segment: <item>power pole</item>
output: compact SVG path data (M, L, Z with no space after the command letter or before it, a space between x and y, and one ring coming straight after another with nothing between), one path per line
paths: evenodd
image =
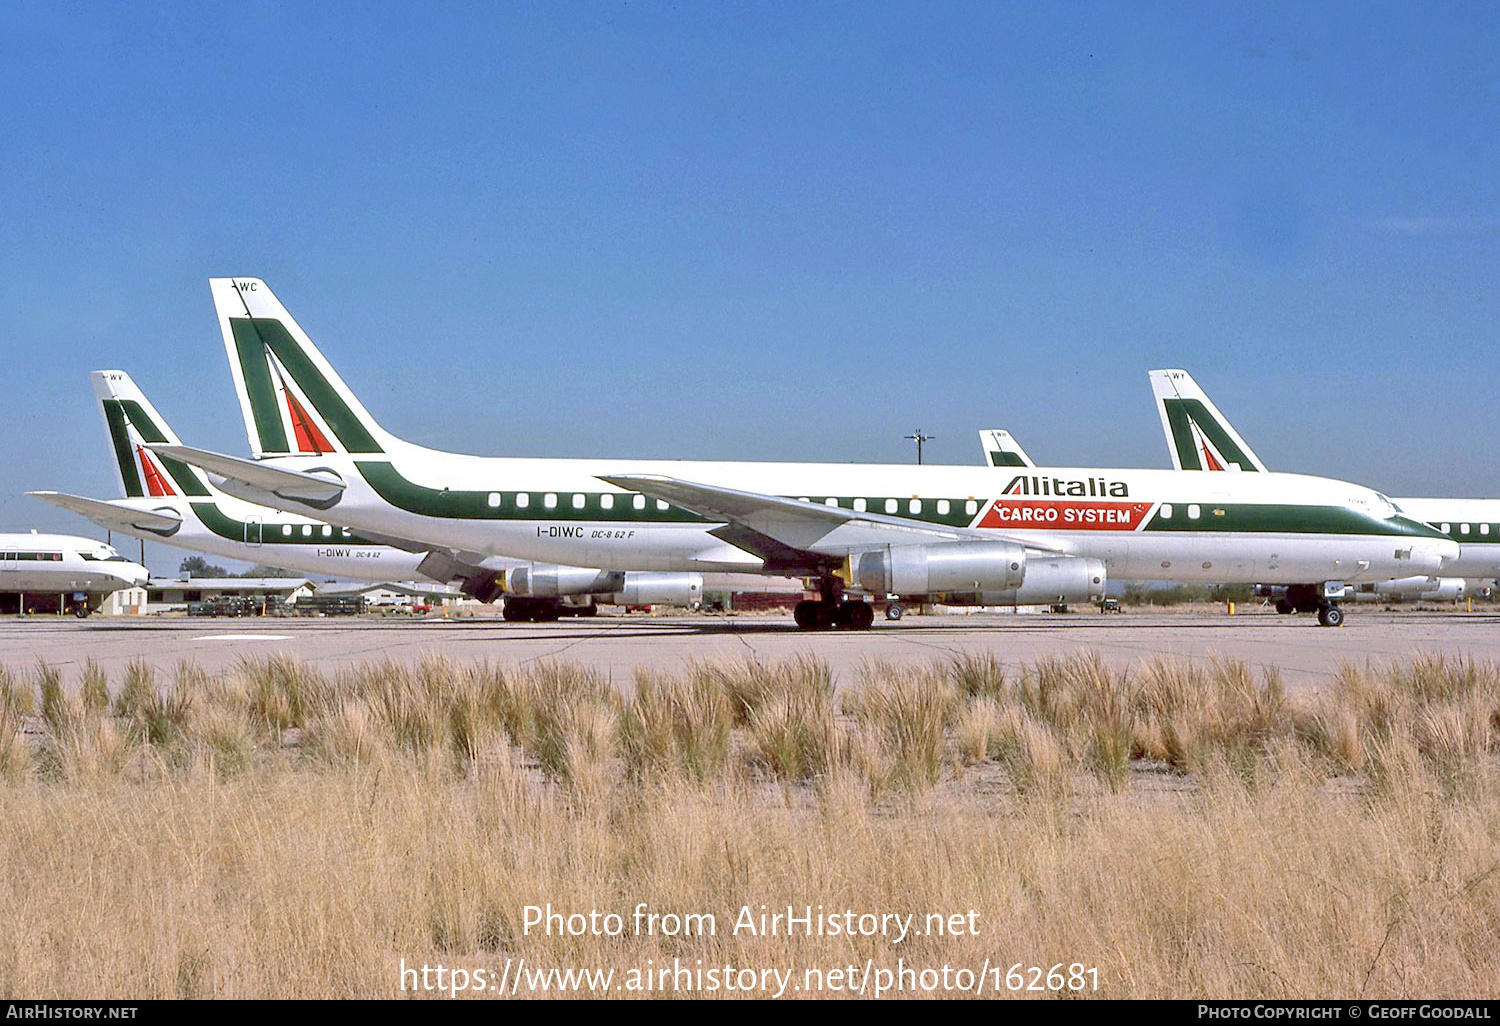
M906 439L915 441L916 445L917 461L918 466L922 464L923 443L930 440L934 440L937 436L929 436L924 434L920 428L917 428L912 435L905 436Z

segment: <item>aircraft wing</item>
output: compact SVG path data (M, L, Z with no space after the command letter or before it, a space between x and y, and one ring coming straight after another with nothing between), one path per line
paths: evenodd
M920 521L681 480L657 475L608 475L600 478L616 486L673 504L709 519L727 521L730 526L711 532L767 560L772 566L793 566L806 560L807 555L842 558L854 553L896 545L912 545L962 541L1004 540L1047 551L1055 550L1032 539L1010 537L966 528L931 525Z
M302 503L320 509L327 509L338 501L346 486L344 481L316 474L285 469L260 462L180 445L155 444L146 446L152 451L203 469L211 474L285 500Z
M144 531L165 537L174 534L182 525L182 517L167 507L157 511L142 510L126 505L53 491L33 491L26 494L79 514L108 530Z
M424 558L417 566L418 572L440 583L447 583L454 580L466 580L494 577L497 571L483 565L486 557L477 553L458 551L399 536L367 531L362 529L358 532L362 539L411 553L424 554Z

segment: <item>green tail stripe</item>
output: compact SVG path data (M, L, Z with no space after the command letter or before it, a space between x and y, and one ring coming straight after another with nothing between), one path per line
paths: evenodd
M117 400L126 416L145 442L152 444L163 444L169 441L168 437L160 428L146 413L143 407L137 402L133 400Z
M1256 470L1255 462L1234 442L1215 418L1211 416L1202 402L1196 399L1164 399L1164 406L1182 470L1204 470L1189 423L1196 423L1205 436L1228 461L1239 464L1244 471Z
M241 369L261 451L268 453L285 453L289 450L285 431L276 402L274 387L265 355L265 345L252 320L240 318L230 318Z
M144 441L150 444L163 444L170 441L164 430L148 415L140 403L133 400L117 400L118 405ZM180 461L158 454L154 454L175 482L184 495L192 497L205 497L211 494L197 471ZM131 470L135 469L133 452L131 458Z
M137 498L145 495L126 427L126 416L118 400L107 399L102 401L109 432L121 474L126 497Z
M271 318L230 318L263 451L270 452L290 452L269 372L263 353L267 350L273 353L349 453L378 454L384 452L376 440L280 322ZM253 386L249 363L257 366Z
M1023 467L1027 465L1017 454L1003 451L990 451L991 466L1000 467Z

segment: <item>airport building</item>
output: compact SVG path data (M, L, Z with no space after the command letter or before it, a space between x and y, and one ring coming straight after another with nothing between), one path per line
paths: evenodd
M185 609L191 604L227 599L247 598L274 606L293 600L298 596L312 593L315 585L306 578L250 578L227 577L223 578L189 578L154 580L149 583L146 606L141 612L155 612Z

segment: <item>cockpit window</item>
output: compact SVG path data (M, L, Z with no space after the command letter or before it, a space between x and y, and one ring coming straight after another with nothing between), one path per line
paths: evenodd
M1377 498L1387 504L1393 512L1389 515L1404 515L1404 511L1391 498L1381 493L1376 492Z

